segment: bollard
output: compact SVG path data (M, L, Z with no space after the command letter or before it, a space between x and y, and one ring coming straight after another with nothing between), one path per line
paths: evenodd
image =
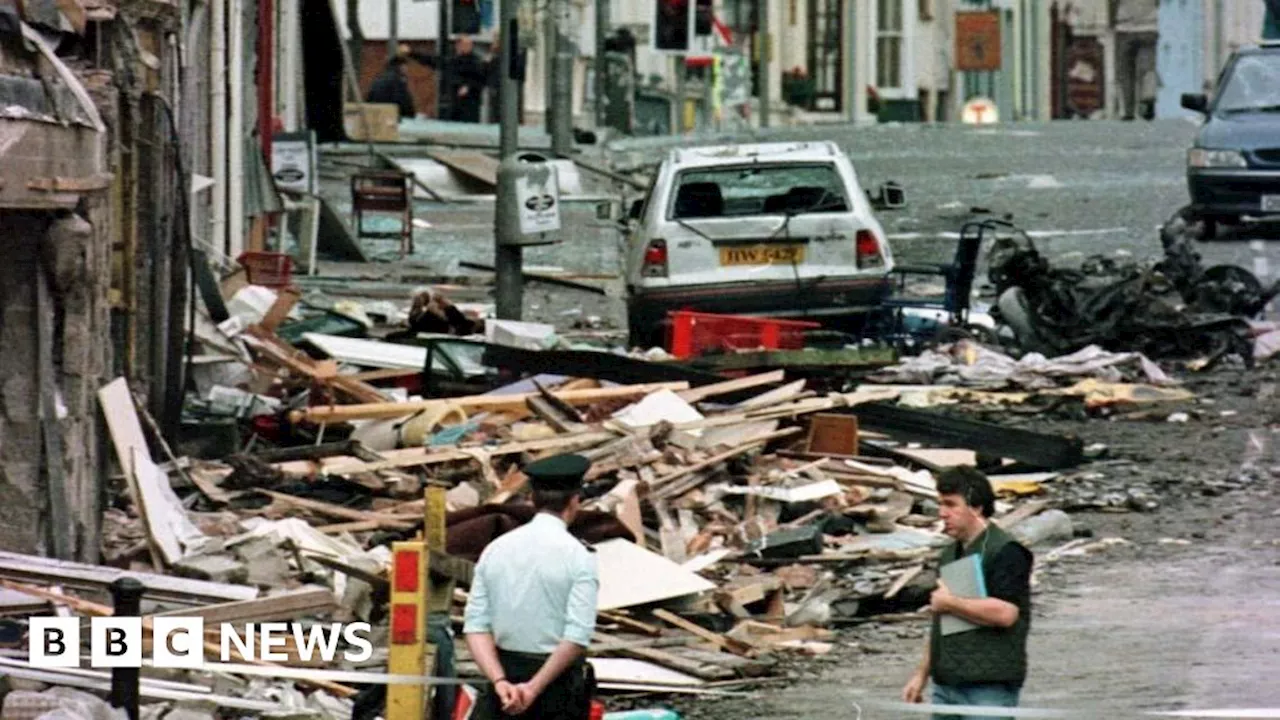
M140 682L140 668L117 667L112 669L110 700L112 707L124 708L130 720L139 720ZM141 616L141 599L146 587L133 577L123 577L110 584L113 603L113 615L128 617Z

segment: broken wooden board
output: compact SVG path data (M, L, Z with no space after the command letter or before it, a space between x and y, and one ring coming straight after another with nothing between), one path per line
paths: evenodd
M653 611L654 616L666 622L716 646L728 652L745 657L751 657L755 655L755 650L748 643L713 632L664 609L659 608Z
M332 590L324 587L314 586L262 598L209 605L193 608L185 608L157 613L152 617L181 616L200 616L208 626L219 623L239 623L260 622L282 619L292 619L311 614L326 613L338 608L337 600Z
M126 576L136 578L146 589L143 596L192 604L248 600L258 597L259 591L254 587L187 579L60 560L0 551L0 577L29 582L60 585L67 588L79 588L105 592L112 582Z
M716 590L716 585L660 555L644 549L633 543L618 538L595 545L599 577L597 608L601 611L636 606Z
M777 370L772 372L763 373L698 387L683 391L678 394L682 399L691 404L703 401L709 398L776 383L783 381L785 376L785 370Z
M363 420L400 418L447 404L467 412L478 412L482 411L511 413L522 417L528 413L526 402L528 397L541 397L541 392L477 395L444 399L432 399L403 402L381 402L352 405L338 405L316 406L290 413L293 422L331 423ZM645 396L663 389L675 391L689 389L688 381L643 384L584 390L562 390L551 393L558 399L575 406L589 405L599 402Z
M758 410L796 400L804 391L806 380L798 380L762 394L732 406L733 411L743 411Z
M597 681L650 685L693 687L704 685L705 681L691 675L664 667L642 660L627 658L591 658L588 660L595 671Z
M473 454L466 448L460 449L415 447L384 452L385 461L367 462L351 456L338 456L324 459L317 463L312 461L299 461L277 464L275 468L289 475L311 476L315 474L346 475L366 473L403 467L422 466L464 460L474 459ZM534 453L550 450L569 452L573 449L592 447L616 438L612 432L585 432L585 433L521 442L514 442L483 449L491 458L522 453Z
M436 149L427 151L427 156L454 171L470 179L483 184L491 190L495 190L497 186L497 174L500 163L497 159L485 154L473 151L447 150Z
M705 680L717 680L735 677L735 672L718 663L709 663L680 656L661 649L644 647L633 647L618 639L597 631L593 634L591 652L596 655L603 653L615 654L647 661Z
M132 472L138 490L141 503L139 510L145 522L149 536L159 549L166 564L171 566L179 562L189 550L198 551L208 539L204 534L189 518L183 505L170 486L168 476L145 454L145 450L135 447Z

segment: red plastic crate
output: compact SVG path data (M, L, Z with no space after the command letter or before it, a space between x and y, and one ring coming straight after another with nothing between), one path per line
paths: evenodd
M787 320L683 311L673 311L668 314L671 321L669 350L676 358L688 358L713 350L799 349L804 348L804 331L820 328L819 322Z
M288 254L272 252L251 252L244 252L237 260L246 270L249 283L266 287L277 288L288 287L291 283L292 259Z

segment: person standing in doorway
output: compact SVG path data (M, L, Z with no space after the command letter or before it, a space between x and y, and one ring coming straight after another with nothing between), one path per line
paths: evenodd
M594 681L584 655L594 633L599 582L595 551L568 532L580 508L582 483L590 463L580 455L558 455L525 466L537 514L530 522L497 538L486 547L478 560L464 615L464 632L471 655L491 684L477 700L474 718L561 718L565 720L588 720Z
M977 553L987 597L957 597L941 579L931 596L932 626L921 663L902 691L904 702L923 703L925 687L933 680L932 704L1004 707L1017 707L1027 672L1026 644L1031 622L1030 579L1034 558L1029 550L989 519L994 515L995 494L987 477L973 467L954 467L940 473L936 482L945 534L955 540L941 552L940 567ZM943 615L952 615L975 625L971 629L944 635L940 628ZM934 713L934 720L960 720L961 716Z
M389 61L385 69L374 80L366 96L366 102L394 104L398 107L400 120L416 116L416 105L408 83L405 68L407 49L402 45L399 53Z
M462 35L456 40L454 52L442 64L438 55L415 52L410 54L414 60L443 74L445 91L448 98L447 111L442 119L473 123L480 123L484 92L488 84L487 63L474 52L474 42L470 36Z

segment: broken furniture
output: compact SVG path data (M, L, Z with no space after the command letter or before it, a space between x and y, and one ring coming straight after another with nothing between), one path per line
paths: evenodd
M884 300L881 306L882 317L888 322L887 339L900 345L910 339L932 338L938 330L937 323L922 323L920 327L909 328L905 311L913 309L946 313L948 325L953 328L963 328L967 325L974 279L982 242L987 233L1002 226L1013 228L1009 223L996 220L979 221L963 225L952 263L943 265L897 265L890 272L897 277L895 294ZM943 294L939 296L918 297L905 294L908 276L941 277L945 283Z
M400 252L402 257L413 253L413 215L411 174L395 170L378 170L354 173L351 179L351 190L354 226L357 240L370 239L399 239L401 243ZM370 213L379 213L399 216L401 223L399 230L367 230L364 225L364 216Z

